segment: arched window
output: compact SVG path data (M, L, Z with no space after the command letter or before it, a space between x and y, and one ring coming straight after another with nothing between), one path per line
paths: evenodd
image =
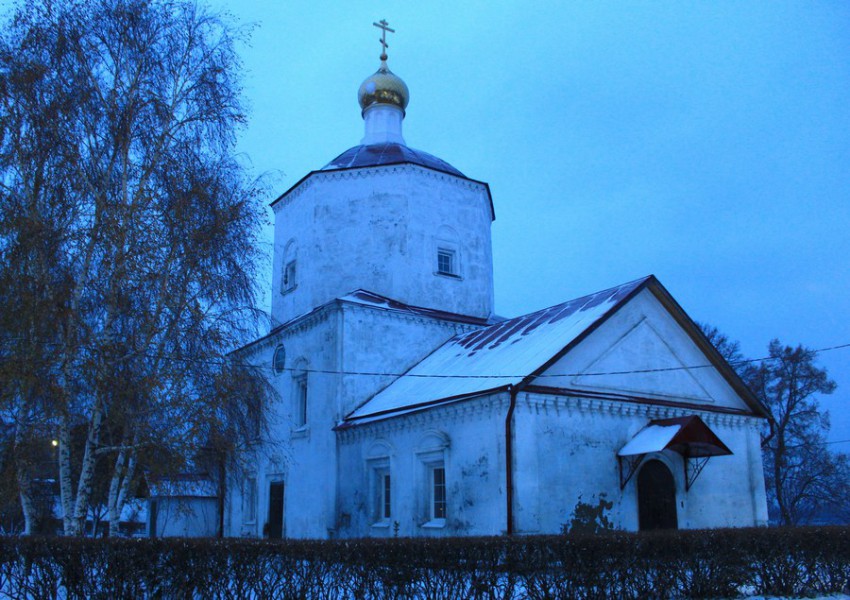
M677 514L675 480L670 470L662 461L655 459L645 462L638 474L637 488L638 498L639 530L668 529L678 529Z
M297 284L297 248L295 240L290 240L285 247L281 264L281 280L280 289L282 295L290 292L296 288Z
M305 428L308 422L308 404L309 400L308 387L308 368L306 360L300 359L295 362L292 373L292 407L293 423L296 428Z
M281 344L276 347L273 356L273 370L275 374L281 374L285 369L285 347Z
M371 492L371 520L374 527L389 527L393 514L393 487L392 483L390 459L392 452L390 445L383 441L377 441L370 447L367 457L367 462L369 474L369 488Z

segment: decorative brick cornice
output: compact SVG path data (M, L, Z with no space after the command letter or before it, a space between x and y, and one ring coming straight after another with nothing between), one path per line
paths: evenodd
M760 424L762 419L753 415L717 412L708 407L704 410L694 407L681 407L657 405L648 400L644 403L634 402L627 402L620 400L582 397L578 395L544 394L538 393L522 393L518 399L517 410L529 413L548 415L577 414L585 415L589 414L602 417L640 417L648 420L679 417L696 414L705 422L710 425L741 428Z
M503 416L507 410L510 401L508 392L497 393L461 400L419 411L396 416L339 430L337 434L339 441L344 444L351 444L364 440L396 433L418 431L425 427L429 427L443 430L466 421L476 420L496 414Z
M516 415L521 418L522 414L551 415L555 416L590 415L600 418L642 418L648 420L679 417L696 414L710 426L741 429L749 428L757 431L762 422L761 418L745 414L722 413L694 408L663 406L652 404L650 400L645 403L625 402L621 400L590 398L570 395L544 394L523 392L518 395ZM345 445L367 439L402 432L418 430L424 427L446 427L497 413L501 415L506 412L509 404L509 395L506 391L456 401L410 413L393 416L337 431L338 440Z
M339 301L343 308L343 312L358 312L374 314L381 314L389 317L395 320L407 323L416 324L436 325L450 329L456 334L463 333L487 326L460 322L447 318L440 318L435 315L431 316L424 314L415 314L389 308L354 302L350 302L343 299Z
M275 328L268 334L235 351L234 355L252 355L271 348L275 346L282 341L290 338L294 335L304 332L329 319L330 315L341 309L337 302L331 302Z

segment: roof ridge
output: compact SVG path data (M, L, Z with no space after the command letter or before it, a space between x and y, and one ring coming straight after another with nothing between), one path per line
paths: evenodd
M534 317L562 307L566 308L568 305L600 296L607 296L617 291L633 289L651 279L656 278L651 274L646 276L618 285L577 297L557 304L546 307L527 313L513 317L507 318L502 321L488 325L481 329L471 332L465 332L457 335L453 339L457 340L462 337L475 334L480 334L485 331L494 327L511 327L518 322L524 319L531 319Z
M457 397L510 385L520 385L561 356L638 292L655 277L651 275L473 331L456 335L446 341L344 417L344 421L367 422L371 419L383 418L414 406L424 406L436 400Z

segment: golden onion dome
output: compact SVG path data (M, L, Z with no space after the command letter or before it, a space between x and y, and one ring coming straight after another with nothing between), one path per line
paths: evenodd
M389 70L384 54L382 58L380 67L378 71L364 80L358 91L358 101L363 111L375 104L387 104L399 107L403 112L409 103L409 91L404 81Z

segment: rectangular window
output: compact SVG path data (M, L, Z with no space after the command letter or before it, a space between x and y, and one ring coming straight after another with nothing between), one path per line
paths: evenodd
M432 520L442 519L446 519L446 488L445 469L443 465L431 467L431 500L430 504L431 508L431 512L430 516Z
M439 248L437 252L437 270L438 274L449 275L456 276L455 253L453 250L443 248Z
M381 482L380 483L382 491L381 498L381 520L389 520L391 517L391 481L389 472L384 472L380 478Z
M370 475L369 484L371 492L370 509L372 524L379 526L387 526L392 516L392 501L391 478L388 458L371 458L369 462Z
M295 378L295 410L296 426L303 426L307 424L308 408L308 395L307 374L305 373Z
M257 479L252 477L246 480L245 487L244 501L245 505L244 508L245 522L252 523L256 521L257 509Z
M375 524L387 524L392 516L393 511L392 506L392 481L390 477L390 471L389 462L385 460L381 460L372 470L372 483L375 493L373 497L374 501L373 517Z

